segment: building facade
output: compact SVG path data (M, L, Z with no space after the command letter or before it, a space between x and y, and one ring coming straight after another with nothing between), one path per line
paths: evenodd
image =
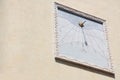
M120 41L120 30L119 32L120 26L119 22L120 20L120 1L118 0L1 0L0 3L0 42L1 46L0 51L0 80L119 80L120 78L120 51L119 47ZM114 74L102 72L101 71L92 69L88 67L83 66L65 62L58 60L55 59L55 51L56 46L55 37L56 33L55 32L55 2L56 2L69 7L95 16L106 20L107 29L108 41L110 49L111 60L113 68Z

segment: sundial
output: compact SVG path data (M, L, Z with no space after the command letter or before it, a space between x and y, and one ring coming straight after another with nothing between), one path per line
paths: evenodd
M112 68L110 56L109 51L109 49L107 37L106 26L103 24L105 24L105 20L96 17L71 8L58 4L56 4L56 10L55 8L56 14L56 57L59 58L67 60L72 62L79 63L83 65L88 66L101 70L109 72L112 72Z

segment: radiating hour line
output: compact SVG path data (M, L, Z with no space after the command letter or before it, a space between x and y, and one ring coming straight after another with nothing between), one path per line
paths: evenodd
M73 27L67 32L66 33L64 36L60 41L64 41L62 40L71 32L74 27Z
M101 55L101 50L103 54L105 52L100 48L102 47L98 46L100 53L98 53L106 59L106 56L102 54ZM93 42L93 39L94 37L91 39L93 44L95 43L95 45L99 45L96 40L95 38ZM96 49L94 48L93 46L94 50ZM90 39L92 36L89 38Z
M79 27L76 26L72 27L70 30L72 31L68 31L65 35L66 35L66 37L65 36L60 41L64 42L63 39L69 37L70 34L75 34L75 36L73 37L73 38L70 36L72 40L71 42L75 42L78 41L79 42L79 40L73 40L73 39L79 39L79 37L78 37L80 33L79 32L80 30ZM67 36L67 33L69 32L69 35ZM76 38L74 38L74 37L76 37ZM74 24L73 24L74 25ZM77 28L78 28L78 29ZM72 30L71 30L72 29ZM74 31L73 30L74 30ZM78 38L77 37L78 37Z

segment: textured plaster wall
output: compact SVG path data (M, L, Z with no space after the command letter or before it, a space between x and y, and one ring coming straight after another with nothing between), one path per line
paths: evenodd
M0 0L0 80L115 80L113 79L118 80L120 79L120 45L119 47L120 41L120 0ZM54 2L58 2L65 5L73 8L104 19L107 20L108 34L110 49L111 54L112 58L113 67L115 74L115 78L101 74L96 73L80 68L63 64L61 63L56 62L54 58L55 38L54 40L55 35L54 30L55 25L54 10Z

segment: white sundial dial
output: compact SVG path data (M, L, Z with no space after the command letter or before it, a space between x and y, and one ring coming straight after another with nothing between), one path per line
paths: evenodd
M57 24L56 28L57 36L57 46L58 56L63 58L67 58L67 60L74 60L73 62L77 61L78 62L82 62L82 64L89 65L90 65L96 68L105 69L109 71L113 70L112 69L110 61L109 51L108 48L106 35L105 28L102 22L101 23L96 21L82 16L76 15L66 10L59 8L57 8L56 13L57 13L56 18Z

